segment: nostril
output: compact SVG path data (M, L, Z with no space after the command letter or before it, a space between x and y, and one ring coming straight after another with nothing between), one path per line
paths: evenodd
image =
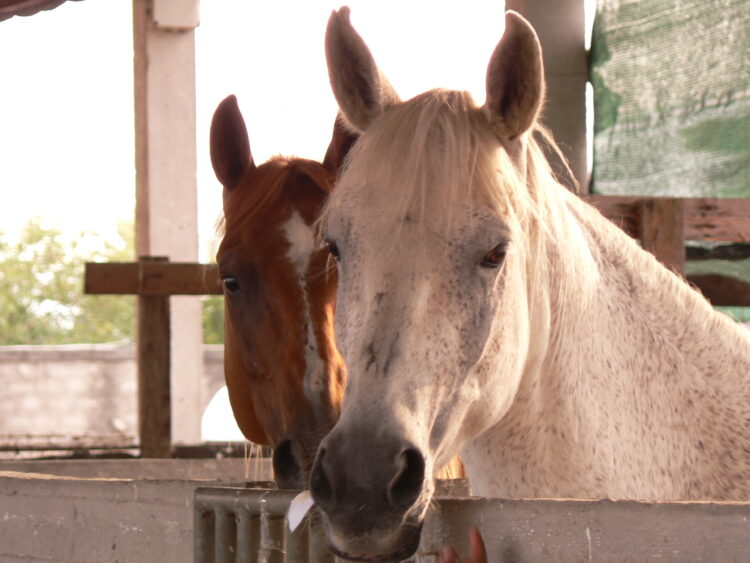
M323 508L333 505L334 500L334 491L329 477L326 473L324 460L326 453L325 448L321 446L316 457L310 479L310 491L316 503Z
M302 467L294 453L292 441L287 438L278 444L274 449L272 457L272 461L275 478L279 488L302 488L303 482Z
M395 476L389 484L387 494L389 503L392 508L400 511L408 509L417 499L421 492L424 479L425 462L423 457L417 449L413 448L407 448L400 453L398 457L399 468Z

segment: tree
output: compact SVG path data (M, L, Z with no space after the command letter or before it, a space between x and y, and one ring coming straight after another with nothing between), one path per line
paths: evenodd
M83 288L85 262L129 262L134 260L134 227L132 221L121 222L118 226L118 240L107 242L90 232L83 232L72 239L66 239L59 230L43 226L38 218L28 222L17 241L11 242L0 232L0 345L37 344L100 343L135 338L136 296L84 295ZM223 296L208 296L203 299L203 319L204 343L223 344Z
M207 344L223 344L224 340L224 300L223 296L208 296L203 298L203 341Z
M57 229L45 227L36 219L28 222L17 241L11 242L0 233L0 345L29 344L62 344L82 342L97 343L133 338L135 323L135 301L134 297L106 296L83 295L84 262L89 261L129 261L134 258L133 222L123 222L118 225L119 240L114 243L105 242L91 232L83 232L69 241Z

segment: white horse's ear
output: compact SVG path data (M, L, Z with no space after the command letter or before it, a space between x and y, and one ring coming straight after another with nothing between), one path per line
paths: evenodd
M507 11L505 31L492 56L488 67L486 83L487 92L486 105L489 112L492 129L502 138L514 138L528 130L537 118L543 102L545 86L541 45L534 30L527 20L514 11Z
M400 102L397 94L383 74L379 71L370 51L363 40L350 23L350 11L348 7L343 7L332 13L328 23L325 42L326 55L332 89L344 117L354 130L361 132L388 106Z

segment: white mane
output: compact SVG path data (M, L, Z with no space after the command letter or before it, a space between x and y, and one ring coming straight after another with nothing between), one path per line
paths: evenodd
M349 155L345 169L348 183L377 186L380 191L382 220L392 225L391 238L397 239L407 216L424 228L430 228L425 213L427 199L443 197L442 236L451 238L453 229L461 227L457 217L465 200L481 201L517 227L514 231L524 237L514 239L513 244L523 248L527 254L534 248L530 280L536 280L548 268L546 247L557 243L564 235L556 230L559 223L548 218L560 215L560 210L570 198L569 190L556 180L536 136L540 136L553 151L561 154L547 130L538 122L526 137L525 170L519 171L489 125L485 107L477 106L468 92L434 89L392 107L369 127ZM334 190L319 219L320 233L325 233L329 217L344 195L342 190ZM559 301L565 302L566 287L558 285ZM383 155L378 159L358 158L362 153Z

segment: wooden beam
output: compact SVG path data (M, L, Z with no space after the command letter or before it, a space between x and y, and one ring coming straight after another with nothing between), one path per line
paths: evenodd
M643 201L640 206L640 237L642 248L653 254L657 259L674 272L683 275L685 264L684 229L684 222L683 201L679 199L662 199L658 198Z
M750 199L734 198L661 198L633 196L589 195L585 198L607 217L632 236L637 237L640 231L640 205L644 202L661 199L681 199L684 213L684 240L699 241L747 242L750 238Z
M137 323L138 336L137 344L138 382L138 422L141 457L148 458L171 458L171 398L170 385L171 341L169 297L157 295L139 295L138 300ZM140 259L144 262L167 260L163 258L146 258Z
M172 449L171 428L172 417L171 392L172 357L171 348L172 343L170 295L183 295L221 294L221 288L216 264L169 263L166 257L141 257L139 263L87 263L85 271L85 292L89 294L138 294L137 327L138 407L138 427L141 456L148 458L166 458L171 456Z
M208 264L146 261L141 263L85 263L85 294L126 294L160 296L179 295L218 295L223 293L216 264Z
M750 244L746 243L735 243L731 244L724 244L706 247L686 246L686 261L712 260L741 260L750 259Z
M714 274L698 274L686 276L688 281L701 291L702 294L715 306L737 306L750 307L750 283L733 277Z
M140 256L168 256L171 261L196 262L198 257L197 197L196 169L197 165L195 76L195 27L198 23L198 0L133 0L133 22L136 188L136 253ZM172 412L174 420L172 437L175 443L198 443L201 439L200 419L196 415L202 403L202 365L201 356L202 331L200 299L182 296L171 299L172 337Z

